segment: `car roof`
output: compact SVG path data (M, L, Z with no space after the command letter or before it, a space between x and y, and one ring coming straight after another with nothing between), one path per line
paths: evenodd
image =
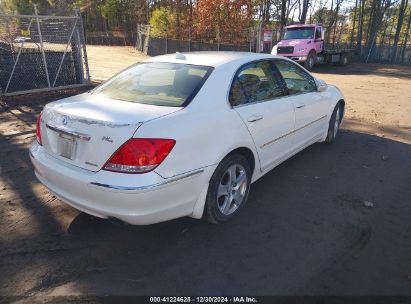
M177 53L158 56L150 58L145 62L158 62L181 63L208 66L216 67L230 62L236 62L242 63L245 61L251 61L260 59L280 57L274 55L268 54L264 54L245 52L237 52L215 51L208 51L206 52L197 52Z
M293 24L295 25L290 25L285 27L286 29L291 28L298 28L311 27L320 26L320 24Z

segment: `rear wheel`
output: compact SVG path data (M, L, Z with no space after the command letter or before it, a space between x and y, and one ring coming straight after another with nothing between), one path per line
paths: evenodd
M325 142L330 143L331 143L335 142L338 134L339 128L340 127L343 115L343 108L341 104L342 103L338 103L334 109L332 116L329 123L328 133Z
M213 224L218 224L226 221L233 217L244 205L246 202L248 197L251 179L251 172L250 167L245 157L236 154L227 157L219 164L210 181L206 201L203 218Z

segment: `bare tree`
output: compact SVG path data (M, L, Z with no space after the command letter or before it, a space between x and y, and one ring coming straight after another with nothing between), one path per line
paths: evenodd
M401 62L404 62L405 58L405 53L407 45L409 35L410 35L411 16L411 12L408 19L408 21L406 31L406 32L405 36L401 53Z
M357 15L358 7L358 0L356 0L354 10L353 21L352 21L353 23L351 32L350 41L350 47L352 47L354 39L354 35L356 24Z
M376 40L384 15L387 10L391 5L391 0L373 0L372 3L370 13L370 19L368 28L367 32L366 47L369 52L371 51Z
M398 22L397 20L396 30L394 38L393 47L391 57L390 59L394 62L396 61L397 57L397 48L403 23L404 19L404 15L408 5L408 0L401 0L401 3L399 9Z
M308 1L310 0L302 0L302 6L300 20L301 23L305 23L306 22L307 14L310 2Z
M359 0L360 4L359 9L360 7L359 16L358 26L357 37L357 51L360 55L361 54L362 48L363 32L364 16L364 12L365 8L366 0Z
M288 16L287 13L287 5L288 1L286 0L281 0L281 13L280 22L280 26L282 29L285 25L286 26Z

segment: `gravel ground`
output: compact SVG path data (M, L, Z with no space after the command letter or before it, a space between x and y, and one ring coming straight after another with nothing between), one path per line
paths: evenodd
M0 295L7 295L174 295L178 294L281 295L411 295L411 118L410 101L411 69L398 67L353 65L345 68L323 67L317 70L317 76L340 86L347 98L347 117L337 143L332 145L316 144L293 157L253 184L248 204L232 222L217 226L186 218L149 226L115 226L108 222L79 212L63 203L52 195L35 179L27 150L35 135L35 118L45 103L80 92L76 91L28 95L0 101Z

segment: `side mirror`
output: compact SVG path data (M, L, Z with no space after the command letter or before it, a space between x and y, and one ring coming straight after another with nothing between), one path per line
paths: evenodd
M324 92L327 88L328 86L326 82L322 80L317 79L316 81L317 89L318 92Z

